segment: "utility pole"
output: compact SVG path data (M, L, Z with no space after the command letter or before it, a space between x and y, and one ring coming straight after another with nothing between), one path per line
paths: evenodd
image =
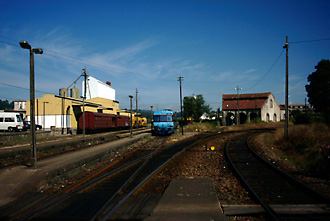
M138 120L139 122L138 117L138 98L137 97L138 91L136 87L136 126L138 130L138 122L139 124Z
M131 95L129 95L130 101L130 137L133 137L132 120L132 100L133 96Z
M238 109L237 120L237 125L241 124L240 123L240 119L239 114L240 114L239 111L240 107L239 106L239 90L242 90L242 88L239 88L238 84L236 89L235 87L235 90L237 90L237 105Z
M182 89L181 82L182 82L184 77L180 76L179 75L178 80L180 83L180 101L181 115L181 121L182 135L184 135L183 128L183 121L182 106Z
M288 77L289 73L288 58L288 49L289 47L288 36L286 36L286 43L284 47L282 47L286 49L286 77L285 94L285 124L284 137L287 141L288 137L288 123L289 119L288 104L288 82L289 78Z
M87 83L87 78L86 67L82 70L84 71L82 75L84 76L84 89L83 104L83 138L85 138L85 101L86 97Z

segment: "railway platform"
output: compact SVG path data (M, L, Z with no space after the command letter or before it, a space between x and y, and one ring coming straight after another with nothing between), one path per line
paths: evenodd
M36 168L32 168L25 165L21 165L13 167L1 169L0 172L0 206L2 206L13 201L26 193L33 188L38 186L46 179L58 176L58 174L76 167L85 163L92 159L96 159L96 158L112 151L133 143L146 136L150 136L150 134L144 133L124 138L114 141L99 145L93 146L76 151L59 155L38 161Z
M220 204L217 198L212 179L208 178L178 178L173 180L165 191L162 197L150 217L145 218L144 221L173 220L221 220L227 220L225 215L222 213L221 209Z

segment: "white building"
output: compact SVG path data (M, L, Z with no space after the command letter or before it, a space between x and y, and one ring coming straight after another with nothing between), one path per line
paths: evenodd
M111 87L111 83L109 81L106 83L100 81L90 76L87 78L86 91L86 99L90 99L98 97L101 98L103 98L111 100L116 100L115 97L115 89ZM85 82L83 80L82 85L82 96L84 96L84 86Z
M222 102L223 112L224 125L231 125L237 122L237 116L239 111L239 123L243 123L246 121L250 121L254 119L259 118L263 121L269 122L267 121L280 122L281 113L279 105L276 103L275 98L271 92L267 92L265 93L243 94L238 95L236 94L223 94Z

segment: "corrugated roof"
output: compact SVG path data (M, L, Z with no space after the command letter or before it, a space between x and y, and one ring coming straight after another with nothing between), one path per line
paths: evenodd
M267 99L271 93L272 92L264 92L266 93L262 93L246 94L240 94L239 97L239 99ZM224 100L236 99L237 101L237 97L238 95L236 94L223 94L223 100Z
M269 92L266 93L246 94L240 94L239 97L239 108L240 110L247 109L261 109L261 108L267 100L271 93ZM233 94L225 95L224 93L223 98L223 102L222 104L223 110L238 110L238 103L237 94Z

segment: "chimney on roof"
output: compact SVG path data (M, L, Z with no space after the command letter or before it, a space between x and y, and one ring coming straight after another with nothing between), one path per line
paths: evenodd
M110 86L111 86L111 82L109 81L107 81L106 84Z

